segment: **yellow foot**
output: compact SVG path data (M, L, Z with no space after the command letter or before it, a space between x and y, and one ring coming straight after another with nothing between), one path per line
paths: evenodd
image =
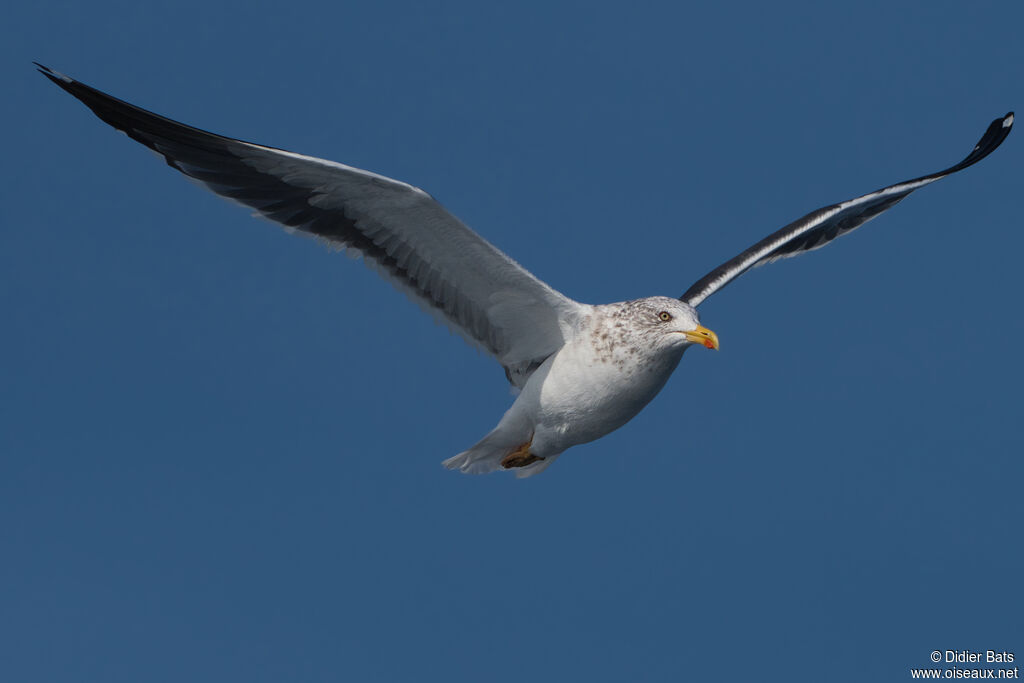
M515 468L519 468L527 466L543 459L529 452L533 439L521 445L514 451L505 457L501 462L502 467L506 469Z

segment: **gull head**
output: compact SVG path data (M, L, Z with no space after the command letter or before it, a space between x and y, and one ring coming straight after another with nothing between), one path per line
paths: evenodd
M717 350L719 346L717 335L700 324L697 312L692 306L677 299L657 296L624 303L633 326L654 346L664 348L684 348L694 344Z

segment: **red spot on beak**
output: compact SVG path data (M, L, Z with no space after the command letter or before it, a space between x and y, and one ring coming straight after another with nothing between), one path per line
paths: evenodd
M705 339L703 342L703 346L704 346L709 349L713 349L715 347L714 346L713 342L709 339Z

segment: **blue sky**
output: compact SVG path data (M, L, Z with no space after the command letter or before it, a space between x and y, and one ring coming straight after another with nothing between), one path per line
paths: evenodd
M730 3L721 5L553 3L182 3L25 3L8 11L2 35L5 200L0 203L0 295L3 392L0 396L0 655L5 681L142 681L903 680L936 649L1024 651L1021 428L1021 133L977 166L924 190L831 248L754 271L701 306L702 321L721 337L721 353L692 349L662 394L624 429L567 454L537 479L457 476L438 465L488 432L511 401L501 368L454 337L360 264L272 226L190 184L33 71L34 59L134 103L205 129L344 162L415 183L549 284L588 304L683 291L699 276L773 230L815 208L952 164L965 155L993 118L1022 107L1021 3Z

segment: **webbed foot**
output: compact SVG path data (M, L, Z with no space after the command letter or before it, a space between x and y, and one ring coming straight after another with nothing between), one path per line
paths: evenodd
M529 452L529 450L532 444L532 440L521 445L514 451L501 460L501 465L504 469L519 468L527 466L544 459Z

